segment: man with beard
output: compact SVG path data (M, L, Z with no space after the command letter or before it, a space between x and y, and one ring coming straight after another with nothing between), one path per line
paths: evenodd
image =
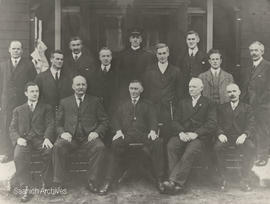
M268 160L269 149L270 139L270 119L269 121L270 110L270 62L263 58L264 50L264 46L261 42L255 41L249 46L249 50L252 60L248 67L243 70L243 74L242 78L243 84L243 93L242 97L244 101L245 101L251 105L254 111L256 126L256 137L258 160L256 161L256 165L263 166L267 164Z
M13 151L11 142L9 137L8 130L12 116L12 112L14 108L24 103L27 99L24 93L24 88L27 82L32 81L35 77L37 73L33 64L28 60L22 57L23 53L23 49L21 41L11 41L9 48L10 57L7 61L0 63L0 93L1 101L0 99L1 119L1 148L5 156L3 157L1 162L6 162L12 159L12 153Z
M142 42L143 40L141 31L138 29L132 29L129 35L129 41L130 45L126 49L121 52L120 53L118 57L118 61L117 65L119 69L119 79L120 97L119 95L120 101L129 97L129 94L127 88L129 86L129 82L134 79L136 79L141 80L146 69L148 65L152 64L154 59L153 55L149 52L144 50L142 46Z
M229 73L221 69L222 57L222 56L219 50L212 49L208 52L209 62L211 66L209 70L199 75L199 78L203 81L204 87L202 94L206 97L208 98L216 104L222 104L229 101L230 100L227 94L226 93L226 86L231 83L233 83L233 76Z
M64 70L67 71L71 78L72 78L77 75L81 75L85 77L89 74L89 72L93 70L96 65L96 63L93 55L88 50L83 48L83 43L80 37L76 36L70 39L69 46L71 53L70 53L65 57L64 62Z
M238 151L243 154L241 168L241 187L243 191L250 191L251 189L249 182L251 169L252 168L255 156L255 146L252 141L255 131L255 122L253 112L251 106L238 100L241 92L237 84L229 84L226 89L229 97L231 101L219 106L217 114L218 118L218 137L214 147L215 152L217 156L218 165L218 169L221 177L221 183L220 190L225 191L227 188L226 169L225 162L227 150L227 147L231 146L235 146Z

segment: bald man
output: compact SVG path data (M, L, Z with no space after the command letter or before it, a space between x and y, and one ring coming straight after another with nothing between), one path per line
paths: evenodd
M100 101L97 97L86 95L87 83L85 78L81 75L73 77L72 88L74 91L74 95L63 99L60 102L59 108L56 114L56 125L58 137L53 150L53 163L54 175L53 180L56 186L62 186L65 181L66 171L67 155L74 150L81 148L85 148L87 151L87 155L89 159L88 178L87 178L89 190L94 193L106 194L110 185L108 176L110 172L105 171L110 169L105 163L104 160L107 154L107 150L102 142L101 138L104 137L108 128L108 117ZM101 183L99 190L97 184Z
M216 111L212 101L201 95L203 88L203 84L200 78L192 78L189 83L189 93L190 97L184 99L179 102L176 108L175 118L172 123L173 135L167 145L169 168L169 180L164 182L167 194L177 194L182 192L194 161L201 152L205 142L206 142L207 138L211 137L216 129Z
M254 136L255 130L255 121L253 112L251 106L238 100L241 92L237 84L232 83L227 86L226 89L230 101L218 107L218 129L217 140L214 147L215 152L217 156L218 166L221 181L220 186L220 190L225 191L227 188L227 184L225 175L226 173L225 159L225 155L226 151L229 146L235 146L243 155L242 169L241 174L241 187L243 191L250 191L251 189L249 182L249 176L251 169L253 165L255 154L255 146L252 141Z
M0 147L1 151L0 154L3 153L6 155L1 162L9 161L12 157L13 150L9 136L8 131L12 116L12 112L14 108L22 104L28 100L24 94L24 88L27 82L34 80L37 73L34 66L32 62L22 57L23 53L23 47L21 41L13 41L10 43L9 50L10 57L7 61L0 63L0 97L1 123L1 130L2 132L0 142Z

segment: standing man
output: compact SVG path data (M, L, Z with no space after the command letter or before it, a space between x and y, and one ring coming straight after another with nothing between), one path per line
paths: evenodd
M221 183L220 190L224 191L227 189L226 174L225 158L227 147L231 146L235 146L243 155L242 159L243 161L241 167L242 167L241 176L241 187L243 191L250 191L251 189L249 182L249 178L255 155L255 146L252 141L255 131L255 121L252 109L250 105L241 102L239 99L241 92L237 84L229 84L227 87L227 93L231 101L223 104L218 107L218 137L214 147L216 155L217 155L218 167L221 178Z
M65 71L67 71L71 78L72 78L77 75L87 76L90 71L93 70L96 65L96 63L93 55L88 50L83 48L83 43L80 37L76 36L70 39L69 46L71 53L70 53L65 57L64 62L64 67Z
M135 29L130 32L129 37L130 46L126 49L121 52L118 57L119 76L120 88L120 100L125 99L129 97L129 94L127 88L129 86L129 82L132 80L136 79L141 80L144 73L148 65L152 64L154 59L153 55L149 52L144 50L142 46L142 40L143 42L142 33L137 29Z
M130 82L129 89L130 95L130 99L124 102L120 105L113 122L114 122L115 136L114 134L113 140L112 147L114 154L116 168L123 166L123 163L127 162L125 155L127 155L129 151L131 143L142 143L142 150L146 155L150 161L153 167L154 172L157 183L157 188L162 194L164 191L163 183L162 182L164 174L164 166L163 141L157 134L158 125L155 111L151 103L141 98L141 94L143 91L143 87L140 81L135 80Z
M216 110L211 101L205 97L201 95L203 88L203 82L198 78L192 78L189 84L189 89L190 97L184 99L179 102L176 108L176 113L172 124L173 132L173 136L168 143L167 147L168 151L169 173L169 180L164 183L167 193L177 194L182 192L194 161L202 151L205 141L213 134L216 129L217 122L216 115Z
M205 52L199 49L198 44L200 42L200 38L198 33L192 30L187 32L186 39L187 48L185 51L183 56L178 59L178 63L177 64L181 69L184 76L185 82L185 90L188 90L188 84L191 78L194 77L198 77L200 73L204 72L208 69L207 55Z
M22 58L23 50L22 43L19 41L12 41L9 47L10 59L0 64L0 94L1 98L0 103L1 107L1 128L2 132L1 137L1 148L5 155L2 159L2 163L8 161L12 159L12 153L13 151L10 139L8 135L8 130L12 116L12 112L14 108L22 104L27 100L24 94L24 88L26 83L33 80L37 74L34 66L29 60Z
M40 89L40 101L49 104L53 107L55 112L58 109L59 103L61 99L66 97L72 95L71 82L72 80L63 69L64 56L61 50L56 50L51 53L51 57L50 59L51 63L51 67L44 72L39 73L36 78L35 80L38 85Z
M105 47L102 47L99 53L99 58L100 62L96 68L91 72L89 76L86 77L90 80L88 80L88 84L89 84L87 92L91 95L93 95L99 97L103 103L105 110L109 115L110 119L112 115L116 108L116 101L118 94L119 90L118 83L118 72L117 68L113 62L112 64L112 52L109 48Z
M169 53L169 49L167 45L162 43L156 44L156 55L158 62L148 67L144 75L145 97L146 98L151 101L156 109L158 120L158 122L163 124L160 135L163 137L165 144L168 140L170 135L170 124L173 118L173 106L178 100L182 98L183 93L184 89L183 81L183 77L179 69L168 62Z
M208 53L209 62L210 66L211 66L209 70L199 75L199 78L203 81L204 87L202 94L206 97L208 98L216 104L222 104L227 102L231 100L230 99L228 95L227 96L226 88L228 84L233 83L233 76L229 73L221 69L222 57L222 56L219 50L211 49Z
M73 80L72 87L74 91L74 95L61 100L59 109L56 116L56 123L58 139L55 144L53 154L53 160L54 174L53 181L59 186L63 185L65 179L67 159L67 155L74 150L81 148L86 148L89 161L88 175L87 178L89 190L94 193L98 193L102 195L106 194L110 187L110 167L109 163L105 164L105 159L107 155L107 150L101 139L105 134L108 128L108 118L100 101L97 97L86 95L87 84L86 80L83 76L77 75ZM97 186L98 183L102 183L100 187Z
M10 126L10 135L12 142L15 147L14 154L14 159L16 170L16 179L19 183L19 184L25 188L20 201L25 202L29 200L31 196L29 193L29 189L31 185L31 172L30 168L31 160L31 150L38 150L41 154L43 160L42 181L45 186L49 184L51 173L51 154L53 145L52 143L54 135L54 121L53 112L51 106L42 103L38 101L39 95L39 89L36 83L28 82L25 87L25 92L24 92L28 99L27 103L24 104L14 109L13 113L13 117Z
M270 139L270 130L269 126L270 122L269 118L270 112L270 62L264 59L263 60L264 49L264 45L258 41L254 41L249 47L249 49L252 61L248 67L244 70L243 77L243 94L242 96L244 100L251 105L254 111L256 126L256 136L257 148L258 160L256 161L256 165L263 166L267 164L268 160L269 149Z

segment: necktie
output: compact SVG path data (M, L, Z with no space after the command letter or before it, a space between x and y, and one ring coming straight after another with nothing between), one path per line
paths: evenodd
M18 61L16 58L14 61L14 67L17 67Z
M104 66L103 71L105 73L107 73L107 66Z
M58 70L55 74L55 79L57 83L59 80L59 73Z
M136 118L136 99L132 99L133 109L133 119L135 122Z
M31 112L35 111L34 110L34 104L32 102L29 107Z
M82 98L80 98L82 97L78 98L79 102L78 108L80 108L82 103Z
M76 53L74 56L74 60L77 61L78 59L78 55Z
M232 108L234 111L236 107L236 103L232 103Z
M132 99L132 104L135 105L136 105L136 99Z

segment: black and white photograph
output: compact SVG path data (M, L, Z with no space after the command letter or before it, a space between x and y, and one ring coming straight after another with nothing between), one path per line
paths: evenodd
M270 204L270 0L0 0L0 203L7 204L25 203L98 204Z

